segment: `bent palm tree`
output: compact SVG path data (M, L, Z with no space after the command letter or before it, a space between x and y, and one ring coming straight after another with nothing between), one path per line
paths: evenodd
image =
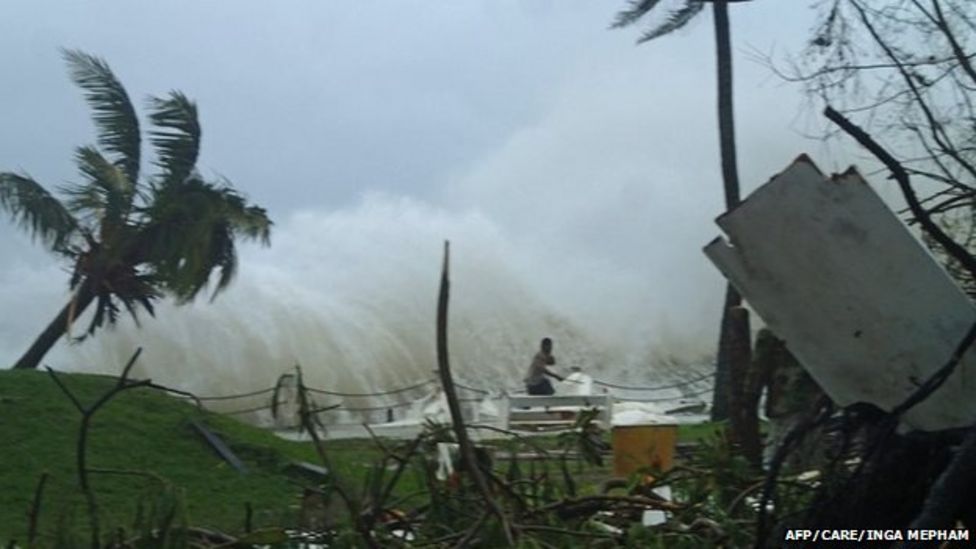
M721 161L726 207L729 211L740 202L739 184L737 168L733 110L732 65L728 11L728 3L741 0L707 0L712 2L716 43L719 133ZM733 286L727 285L722 318L712 412L712 420L722 420L730 416L730 396L735 396L736 383L734 379L731 350L739 345L739 340L748 336L748 327L737 321L737 316L728 314L731 308L741 305L741 297ZM669 13L663 22L651 26L638 40L638 44L666 35L683 27L704 9L706 0L685 0L682 4ZM660 5L660 0L631 0L628 8L618 13L611 28L622 28L638 22Z
M227 183L206 181L195 169L201 135L195 104L178 91L149 101L150 139L156 150L156 173L140 184L141 139L138 118L125 90L103 60L78 51L63 51L73 81L82 89L93 112L98 146L79 146L75 156L83 181L63 188L61 201L27 175L0 172L0 206L49 250L73 263L70 285L74 295L13 367L34 368L61 336L67 333L73 320L94 302L95 309L85 335L117 320L122 306L138 322L137 310L141 308L153 316L155 301L168 294L181 304L191 301L207 286L212 274L219 270L212 298L231 282L237 266L235 240L239 237L269 242L271 223L264 209L250 204Z

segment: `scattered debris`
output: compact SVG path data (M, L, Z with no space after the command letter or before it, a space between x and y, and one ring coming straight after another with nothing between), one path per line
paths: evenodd
M329 470L323 466L303 461L289 463L286 469L286 472L306 479L311 482L324 482L329 476Z
M218 454L221 458L235 469L242 474L247 474L247 468L243 463L224 442L221 438L200 422L196 420L191 420L190 423L194 428Z

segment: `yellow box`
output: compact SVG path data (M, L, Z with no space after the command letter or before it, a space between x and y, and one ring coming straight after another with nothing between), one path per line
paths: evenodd
M673 462L678 430L677 425L657 424L650 425L616 426L612 428L612 443L614 458L614 464L613 471L615 476L626 477L641 468L649 467L664 471L668 470L673 466Z

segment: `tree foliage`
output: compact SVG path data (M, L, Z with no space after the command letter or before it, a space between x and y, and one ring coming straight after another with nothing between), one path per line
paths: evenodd
M93 114L98 144L77 147L74 157L81 178L59 189L60 199L26 174L0 172L0 206L47 249L72 263L70 283L78 310L73 310L67 323L87 305L83 296L96 305L87 333L116 320L122 307L136 319L139 308L153 315L155 301L168 294L182 304L195 299L216 272L213 298L232 281L237 265L236 242L239 237L268 243L272 223L262 208L250 204L226 181L209 181L195 169L201 143L201 132L195 104L177 90L148 100L151 143L155 149L155 172L141 179L142 144L138 117L128 94L104 60L79 51L64 50L71 80L82 89Z
M704 0L684 0L679 4L665 12L660 0L631 0L628 7L618 13L610 28L623 28L637 23L659 13L665 13L659 18L648 23L648 27L638 39L638 43L646 42L671 33L682 28L704 9L705 4Z

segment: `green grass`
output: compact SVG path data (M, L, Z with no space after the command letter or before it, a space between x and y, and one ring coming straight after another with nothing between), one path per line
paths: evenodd
M291 461L319 462L312 445L283 440L266 431L216 414L200 411L187 402L147 388L123 391L96 414L89 437L88 467L150 472L181 492L187 524L238 533L243 530L246 503L253 508L252 526L289 526L295 524L301 487L285 471ZM28 526L27 514L40 475L49 473L41 507L39 531L48 543L61 523L69 519L79 533L85 531L87 522L84 498L79 488L76 465L76 444L81 415L45 372L0 370L0 439L3 443L0 461L0 546L12 539L25 540ZM162 492L160 482L147 476L92 473L90 479L99 503L103 533L121 528L131 531L138 503ZM355 490L382 453L371 440L326 441L330 458L340 477ZM77 374L58 374L85 406L93 402L116 382L112 377ZM219 434L250 469L244 476L222 461L190 425L191 420L201 421ZM718 430L719 424L681 426L678 440L697 441ZM396 493L413 493L421 487L418 475L407 473L398 485ZM589 470L584 482L596 486L609 476L609 465ZM533 443L551 450L558 446L554 437L533 437ZM514 449L514 443L500 443L502 447Z
M712 437L724 429L726 424L723 422L707 422L698 424L685 424L679 425L678 434L678 442L692 443L693 442L700 442L705 439Z
M295 510L301 490L284 472L291 460L319 462L310 444L285 441L266 431L227 418L200 411L188 403L155 390L139 388L121 393L95 414L89 439L88 467L151 472L182 491L187 523L232 532L242 532L246 502L253 507L253 525L289 525L295 522ZM82 531L87 522L84 501L78 482L76 463L76 442L81 415L45 372L0 370L0 438L3 442L0 464L0 545L11 539L25 540L28 524L27 515L38 480L44 471L49 474L41 509L39 530L48 537L67 518ZM160 482L144 476L105 474L91 474L91 482L97 497L105 532L121 527L131 530L137 503L147 495L160 492ZM369 440L328 444L336 469L354 479L362 477L379 452ZM189 424L195 418L219 433L248 466L248 474L241 475L219 458ZM93 402L115 382L104 376L61 374L63 380L85 406Z

